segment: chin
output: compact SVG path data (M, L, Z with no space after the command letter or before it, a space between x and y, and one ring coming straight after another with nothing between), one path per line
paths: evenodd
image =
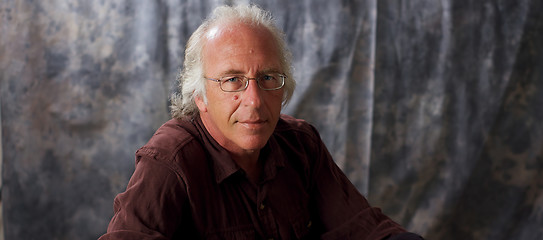
M259 138L247 137L241 140L243 141L238 145L242 148L249 151L256 151L262 149L266 144L269 137L264 139L260 137Z

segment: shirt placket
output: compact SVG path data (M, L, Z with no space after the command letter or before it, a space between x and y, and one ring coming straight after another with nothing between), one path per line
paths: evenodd
M270 240L279 239L277 226L270 203L267 197L267 189L268 189L266 184L259 186L257 192L257 208L258 216L260 220L262 229L266 235L262 237Z

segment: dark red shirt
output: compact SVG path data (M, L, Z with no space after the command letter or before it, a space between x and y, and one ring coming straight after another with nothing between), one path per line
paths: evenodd
M303 121L282 115L273 134L266 145L261 151L259 160L264 164L261 181L255 185L250 182L241 168L232 160L227 151L212 138L203 125L199 117L192 119L172 119L159 128L149 142L136 152L136 168L125 192L118 195L114 203L115 214L106 233L100 240L115 239L327 239L383 239L406 231L382 213L380 209L371 207L334 162L314 127Z

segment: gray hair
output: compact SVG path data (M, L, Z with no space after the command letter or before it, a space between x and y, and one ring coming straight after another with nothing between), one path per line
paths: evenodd
M254 5L240 5L236 6L222 6L218 7L214 10L209 18L205 20L191 36L188 41L186 46L184 64L178 80L181 93L173 94L171 98L171 113L173 118L180 118L184 116L193 116L197 115L199 110L194 100L196 96L202 97L207 104L207 99L205 95L205 80L203 76L203 69L202 52L204 44L205 34L215 25L221 23L236 21L264 28L270 31L279 46L280 56L283 56L280 60L283 69L283 74L286 75L282 105L285 106L291 98L295 88L296 83L292 76L291 54L287 47L284 37L284 33L276 26L273 18L270 13Z

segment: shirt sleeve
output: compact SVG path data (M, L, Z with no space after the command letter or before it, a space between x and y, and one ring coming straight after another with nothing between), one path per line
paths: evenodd
M424 240L422 237L416 234L408 232L404 232L397 235L392 236L386 240Z
M187 196L182 178L164 164L149 157L141 157L138 162L135 170L127 186L126 191L120 194L115 198L114 205L114 215L108 227L106 234L102 236L99 240L108 240L113 239L118 240L131 239L154 240L160 240L171 239L175 234L182 220L180 216L188 214L184 207L187 201Z
M312 174L313 183L312 192L317 210L324 232L321 238L326 240L333 239L385 239L390 236L398 234L406 231L398 224L382 213L380 209L371 207L368 202L348 179L338 166L336 165L317 132L313 127L313 130L316 136L314 140L317 149Z

